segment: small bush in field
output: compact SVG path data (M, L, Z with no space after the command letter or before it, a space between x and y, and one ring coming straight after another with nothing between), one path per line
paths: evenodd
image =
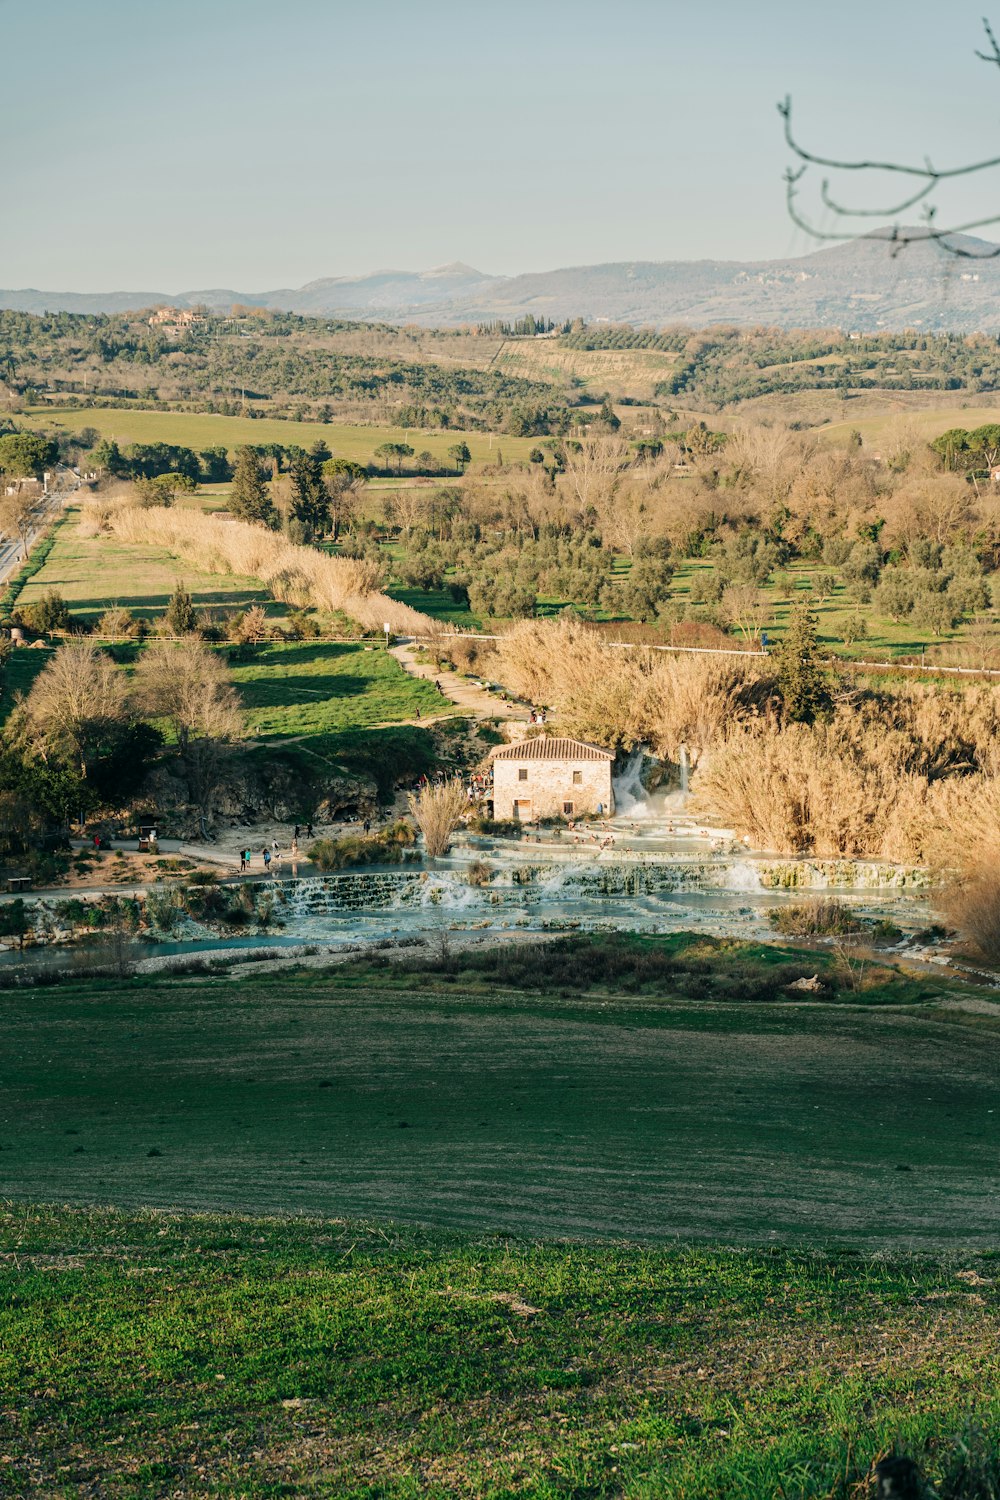
M367 835L348 835L339 839L321 839L314 842L308 850L309 859L322 870L330 871L368 864L401 863L404 848L416 843L413 827L403 820L398 820L373 834Z
M786 936L829 936L855 933L861 930L861 925L855 915L847 905L834 899L818 899L813 901L772 910L769 914L769 921L776 931Z

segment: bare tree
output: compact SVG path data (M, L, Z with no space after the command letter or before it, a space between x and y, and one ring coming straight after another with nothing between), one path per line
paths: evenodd
M465 791L460 780L456 779L437 785L428 783L416 794L410 793L408 799L409 808L424 837L427 853L433 858L447 853L451 838L468 804Z
M187 772L192 800L206 813L217 784L226 747L244 737L244 723L241 703L220 656L195 638L178 643L156 642L144 651L135 670L134 697L143 714L168 723Z
M621 476L634 457L632 450L626 439L616 436L588 437L570 447L567 453L563 481L571 488L582 508L599 508L607 503L619 485Z
M813 152L801 144L794 130L791 96L777 105L784 122L785 141L798 163L785 171L787 211L795 224L817 240L844 241L864 232L865 221L893 219L893 223L886 236L894 254L911 243L930 240L954 256L969 259L985 259L1000 256L1000 246L981 251L956 242L956 237L1000 223L1000 211L943 226L938 221L938 208L931 196L940 188L958 180L972 178L1000 167L1000 155L947 168L935 167L927 156L921 164L877 159L844 159ZM890 200L872 208L848 204L837 195L828 175L822 176L818 196L823 209L834 216L834 228L823 230L813 220L809 211L800 207L802 189L814 168L844 175L846 180L887 178L891 183L901 179L906 186ZM983 21L988 50L975 52L980 60L1000 69L1000 46L988 19ZM925 223L917 230L898 223L899 216L918 208Z
M111 727L124 723L128 715L128 685L125 675L106 653L85 640L70 640L58 648L37 679L23 708L23 725L38 754L43 758L75 763L85 776L89 755Z
M728 585L723 592L721 603L721 612L727 623L731 625L748 641L758 639L763 625L764 611L761 593L755 584L748 582L735 582Z
M22 491L18 480L18 490L13 494L0 497L0 532L9 537L17 536L20 542L23 556L27 557L28 541L36 521L36 510L37 500L33 495Z

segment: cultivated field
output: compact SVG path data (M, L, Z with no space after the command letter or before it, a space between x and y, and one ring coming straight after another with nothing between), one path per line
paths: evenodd
M561 347L555 340L541 339L532 341L522 339L505 343L492 363L509 374L529 379L549 381L561 385L574 384L602 396L606 391L614 396L628 395L638 398L652 398L656 385L666 379L678 358L677 354L647 349L576 350Z
M197 451L224 444L231 451L242 444L276 443L308 447L321 438L336 456L367 464L374 461L374 449L386 442L408 442L418 453L426 450L447 465L447 449L460 441L466 442L476 464L495 461L499 449L507 459L525 459L537 440L450 429L422 430L411 428L297 422L264 418L256 419L211 414L119 408L38 408L18 417L18 422L27 427L76 432L87 425L121 444L165 442L189 447Z
M0 1160L1 1194L23 1201L377 1217L489 1233L617 1237L882 1246L995 1245L998 1228L998 1017L942 1006L942 983L900 983L855 1005L763 1003L737 998L749 975L784 961L779 949L714 952L695 941L687 955L720 965L715 993L734 995L726 1004L692 999L684 976L624 993L613 983L580 993L540 977L513 989L488 968L455 976L373 970L89 984L5 996L6 1062Z

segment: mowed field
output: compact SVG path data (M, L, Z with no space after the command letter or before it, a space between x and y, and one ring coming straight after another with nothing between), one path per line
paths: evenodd
M86 535L80 525L80 511L72 506L56 533L54 545L41 569L26 584L18 597L18 605L29 605L51 589L62 595L73 614L92 626L112 603L127 607L138 616L151 620L162 616L178 581L182 581L199 609L226 613L261 604L271 616L284 617L287 606L277 603L259 581L235 575L204 572L161 547L123 542L110 535Z
M844 420L831 421L820 430L825 439L843 441L853 429L860 431L866 444L877 447L878 442L887 431L903 428L911 430L928 442L954 427L969 429L1000 422L1000 404L970 404L958 406L938 405L923 409L919 408L891 411L878 415L859 415L856 419L847 414Z
M5 1059L0 1116L0 1196L25 1201L379 1218L487 1233L670 1240L711 1238L728 1244L823 1243L862 1247L995 1246L1000 1225L1000 1017L941 1006L944 980L911 985L907 1004L759 1003L682 999L666 980L655 994L509 989L495 973L439 975L391 968L167 980L79 982L44 992L8 992L4 998Z
M187 446L197 451L224 444L231 452L243 444L277 443L307 447L322 438L335 456L366 464L373 462L375 449L385 442L407 442L419 453L426 450L446 465L448 447L466 441L476 465L496 460L499 449L507 460L524 460L538 440L449 429L424 430L409 428L297 422L265 418L257 419L212 414L116 408L43 408L35 408L17 419L26 426L77 432L87 425L122 444L163 442Z

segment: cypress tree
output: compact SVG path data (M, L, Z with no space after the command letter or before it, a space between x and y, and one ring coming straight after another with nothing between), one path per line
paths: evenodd
M198 624L197 616L190 593L185 588L183 582L179 581L175 584L175 590L169 601L164 618L164 624L170 634L178 636L189 634L197 630Z
M233 515L242 520L262 524L272 529L277 525L278 517L264 480L257 453L251 446L242 446L237 451L233 483L227 506Z
M824 671L820 662L816 631L817 619L805 605L792 612L787 632L776 653L777 683L787 719L794 722L811 723L829 709L831 700Z

